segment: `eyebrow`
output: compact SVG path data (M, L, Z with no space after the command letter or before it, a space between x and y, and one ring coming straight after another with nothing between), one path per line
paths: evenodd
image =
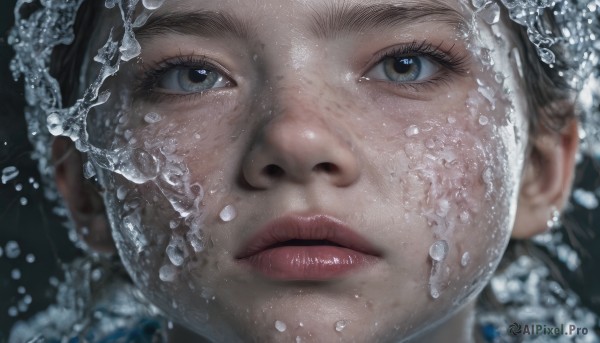
M360 4L349 4L345 0L319 10L314 9L311 30L317 38L336 38L340 33L361 32L377 29L392 28L426 21L435 21L444 23L456 28L466 25L467 20L459 11L447 5L437 1L408 1L398 4L382 4L384 3L366 5Z
M311 33L318 38L336 38L342 33L359 32L388 27L392 28L428 20L446 23L454 27L459 27L467 22L463 15L457 10L435 0L425 1L406 1L400 4L386 4L382 3L365 5L361 4L351 4L346 1L337 2L330 6L326 6L320 9L313 8L311 22L309 28ZM140 40L148 39L158 35L175 34L215 37L233 37L245 40L250 40L257 34L250 23L244 19L225 12L220 12L205 10L198 10L190 12L177 12L161 13L151 16L144 26L135 29L136 38Z
M163 13L151 16L143 26L135 29L136 38L140 40L151 38L157 35L163 35L172 33L186 35L190 35L212 37L218 37L233 36L241 39L248 40L252 39L253 33L248 22L227 13L204 10L189 12L175 12Z

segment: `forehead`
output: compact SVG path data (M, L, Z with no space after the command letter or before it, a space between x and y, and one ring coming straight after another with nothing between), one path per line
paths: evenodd
M174 33L198 35L233 35L248 40L258 33L263 33L276 28L289 28L293 33L298 31L319 38L332 38L348 33L370 31L377 29L402 27L417 23L435 22L456 28L467 22L465 18L465 8L460 0L398 0L394 1L376 0L358 1L336 0L269 0L257 1L215 0L198 1L190 0L172 0L166 2L136 34L142 39L157 34Z

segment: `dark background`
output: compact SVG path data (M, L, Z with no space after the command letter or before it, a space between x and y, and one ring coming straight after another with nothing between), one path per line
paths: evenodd
M9 330L16 320L27 318L52 303L56 288L50 284L50 277L61 278L60 265L70 260L79 253L68 240L67 231L60 223L64 220L53 214L52 205L45 201L37 167L30 157L32 149L26 138L26 126L23 116L22 82L14 82L7 66L13 53L6 43L7 32L13 23L13 7L16 0L2 0L0 7L0 171L8 166L16 166L21 173L5 185L0 183L0 247L3 251L8 241L18 241L21 252L17 258L8 258L5 250L0 259L0 343L7 341ZM569 235L573 244L581 253L583 263L580 269L573 273L566 271L560 262L555 263L561 269L566 280L581 296L584 304L596 312L600 313L600 213L600 209L591 212L575 204L573 211L568 214L565 221L569 223ZM587 160L578 168L577 186L592 191L598 189L600 183L598 163ZM27 294L33 300L29 306L22 306ZM36 257L32 264L25 260L29 253ZM40 189L35 189L29 178L40 184ZM15 269L21 273L20 278L14 279ZM27 198L27 205L21 205L20 198ZM11 308L19 313L15 316L10 315ZM22 190L16 190L18 184L22 185Z

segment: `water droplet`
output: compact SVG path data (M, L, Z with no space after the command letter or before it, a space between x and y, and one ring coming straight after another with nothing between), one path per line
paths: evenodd
M51 113L47 118L47 124L49 132L53 135L56 136L62 135L64 132L63 126L62 125L62 121L59 114L57 113Z
M17 290L18 293L21 294L25 294L26 292L26 288L23 286L19 286Z
M181 266L183 264L185 257L185 245L183 238L179 236L173 236L169 244L166 249L166 253L169 259L173 265L177 266Z
M411 137L416 135L419 134L419 128L415 125L411 125L405 130L405 134L407 137Z
M337 332L341 332L347 326L348 322L345 320L340 320L335 323L335 329Z
M450 202L446 199L440 199L437 204L436 213L438 216L442 217L446 217L450 209Z
M16 317L18 315L18 311L16 307L15 306L11 306L8 310L8 315L11 317Z
M174 229L178 227L179 225L179 221L174 219L170 221L169 224L170 229Z
M479 15L487 24L492 25L498 23L500 18L500 8L498 4L494 2L494 3L488 5L479 12Z
M277 331L282 332L286 331L287 327L285 323L281 321L277 320L275 322L275 327Z
M435 299L439 298L440 294L439 291L435 285L430 285L430 294L433 299Z
M432 149L435 148L435 143L433 139L428 139L427 141L426 139L425 145L428 149Z
M195 139L201 139L201 135L199 133L195 133L194 136Z
M553 64L555 61L555 57L554 53L550 50L546 48L539 48L538 51L538 53L542 61L547 64Z
M453 124L457 121L456 120L455 118L450 116L450 117L447 118L447 122L451 124Z
M435 242L430 246L429 253L430 257L435 261L439 262L443 261L446 257L449 249L448 243L444 240L439 240Z
M32 299L31 295L25 295L23 298L23 302L28 305L32 303Z
M485 5L489 0L472 0L472 5L477 9L478 9Z
M39 187L39 183L38 182L34 182L32 185L34 189L38 189Z
M15 190L18 192L22 190L23 189L23 185L19 183L15 185Z
M146 123L153 124L158 122L162 120L162 116L160 114L153 112L149 112L151 113L147 113L144 117L144 120Z
M21 271L18 269L16 268L11 271L11 278L15 280L19 280L21 277Z
M7 258L12 259L16 258L20 255L21 251L19 246L17 242L15 241L8 241L6 245L5 246L5 253Z
M492 183L493 179L493 169L490 167L486 167L482 173L482 179L485 184L489 184Z
M143 5L146 9L153 10L157 9L158 8L163 4L165 0L142 0Z
M28 199L24 197L21 197L19 200L20 204L23 206L27 205L28 203Z
M172 265L163 265L159 270L159 277L162 281L166 282L170 282L174 281L176 274L177 270L175 269L177 268Z
M594 194L594 193L580 188L573 190L573 198L577 204L587 209L591 210L597 208L599 204L598 198Z
M487 116L481 115L478 120L479 124L483 126L487 125L489 122L489 120Z
M235 209L233 205L228 205L223 208L223 210L219 213L220 219L224 222L228 222L232 220L236 217L237 214Z
M95 176L96 174L96 172L92 162L88 161L84 163L83 170L84 177L87 179L89 179Z
M187 238L195 253L196 252L197 253L202 251L205 249L205 245L203 237L201 231L196 231L194 232L189 232L186 234L186 238Z
M30 263L34 263L36 259L34 255L30 253L31 254L27 254L25 258L26 260L26 262Z
M470 214L466 211L463 211L459 216L459 220L460 219L462 223L466 223L468 222L470 218Z
M466 267L470 261L470 253L468 252L464 252L461 258L461 265L462 267Z
M6 184L9 181L15 178L19 175L19 170L14 166L8 166L3 169L1 178L2 184Z
M116 196L117 194L117 199L121 200L122 201L124 200L128 192L128 190L126 186L119 186L117 189Z

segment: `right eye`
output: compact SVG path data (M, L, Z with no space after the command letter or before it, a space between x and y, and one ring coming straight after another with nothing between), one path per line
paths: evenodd
M184 94L201 93L205 91L218 88L222 88L230 86L231 82L224 76L220 73L208 67L203 67L199 68L193 67L176 67L165 72L158 79L156 83L157 89L165 92L179 94Z

